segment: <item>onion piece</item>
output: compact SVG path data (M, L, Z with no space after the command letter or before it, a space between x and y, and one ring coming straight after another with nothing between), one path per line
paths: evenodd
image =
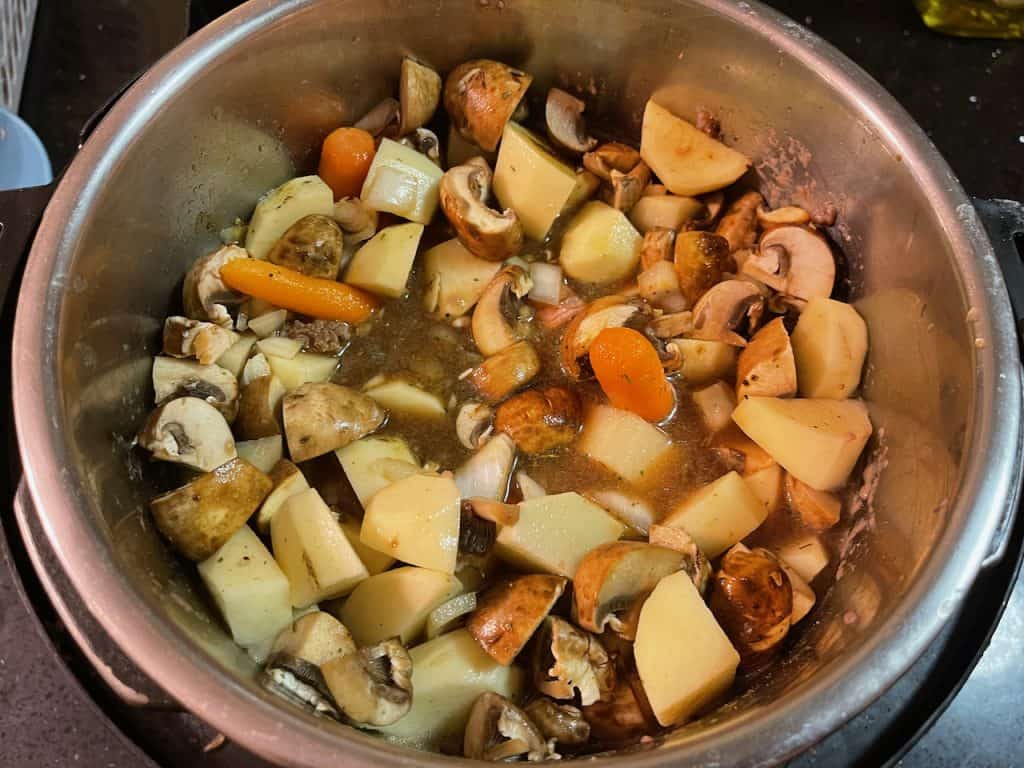
M533 286L528 295L529 299L538 303L555 306L559 304L562 290L562 270L559 266L543 262L533 262L529 267Z
M538 482L533 479L524 471L519 470L514 476L524 501L545 496L547 495L547 491Z

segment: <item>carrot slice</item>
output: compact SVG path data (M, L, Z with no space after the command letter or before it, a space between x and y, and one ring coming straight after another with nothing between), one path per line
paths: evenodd
M265 260L251 259L235 259L224 264L220 269L220 277L228 287L239 292L268 302L276 306L315 318L358 323L368 318L378 306L377 300L365 292L343 283L328 279L309 277L297 271L276 265Z
M664 374L658 354L650 342L639 332L628 328L618 327L602 329L589 347L589 359L600 386L613 406L631 411L650 421L660 421L670 413L674 405L674 391Z
M371 134L361 129L350 127L342 127L331 132L323 142L319 164L318 175L332 188L336 200L345 197L358 196L365 180L375 154L375 143Z

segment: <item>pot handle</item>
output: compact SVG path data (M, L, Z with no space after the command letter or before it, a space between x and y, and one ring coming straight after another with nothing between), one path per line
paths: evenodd
M49 546L25 480L20 479L13 503L14 513L21 535L20 539L37 576L56 613L86 659L110 690L125 704L132 707L148 709L183 711L179 704L141 671L119 648L91 614L70 582ZM37 609L27 604L31 613ZM28 603L27 595L21 597Z
M1010 200L975 198L973 203L988 234L1003 275L1010 300L1018 333L1018 343L1024 350L1024 203ZM1021 488L1017 487L1012 497L1006 500L1005 511L991 549L983 562L983 568L1001 561L1006 551L1014 519L1017 514ZM1023 449L1019 445L1018 451L1019 457Z

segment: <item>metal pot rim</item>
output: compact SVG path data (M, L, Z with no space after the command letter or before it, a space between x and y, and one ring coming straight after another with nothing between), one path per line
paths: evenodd
M124 95L69 167L44 216L22 281L13 344L15 419L26 480L50 543L89 610L140 668L190 710L254 752L286 765L329 765L343 749L352 766L443 766L452 758L395 747L363 733L326 728L301 712L288 719L268 696L230 676L149 603L118 570L98 528L79 510L86 491L71 471L59 416L60 386L56 344L62 289L77 232L108 170L171 94L243 38L264 30L317 0L252 0L210 24L164 57ZM833 88L853 97L880 138L898 151L944 223L946 235L958 255L967 305L977 309L976 334L987 342L975 350L976 409L971 420L961 492L950 509L951 523L900 604L865 643L788 695L786 705L743 714L703 730L684 743L664 749L603 758L642 767L711 758L735 765L765 764L787 759L840 726L889 688L925 650L954 611L994 547L1002 523L1016 502L1020 436L1021 386L1016 333L1003 280L990 245L972 205L944 160L900 105L856 65L808 30L761 4L726 0L696 0L708 9L758 33L827 80Z

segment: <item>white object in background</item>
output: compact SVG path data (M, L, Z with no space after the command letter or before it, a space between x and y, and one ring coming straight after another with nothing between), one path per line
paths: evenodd
M0 107L13 111L17 110L27 62L37 4L37 0L0 0Z
M20 118L0 107L0 190L13 189L44 185L52 181L52 169L46 150L32 129Z

